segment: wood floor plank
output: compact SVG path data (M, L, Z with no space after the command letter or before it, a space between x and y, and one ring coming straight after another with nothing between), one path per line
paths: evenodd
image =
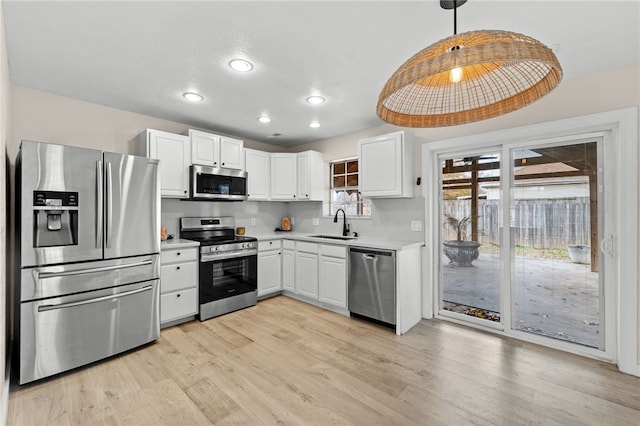
M158 341L108 360L24 386L11 386L8 425L115 425L300 424L469 425L529 425L533 424L640 425L640 378L619 373L612 365L438 320L422 321L403 336L396 336L392 330L366 320L347 317L282 296L260 301L257 306L202 322L194 321L163 330Z

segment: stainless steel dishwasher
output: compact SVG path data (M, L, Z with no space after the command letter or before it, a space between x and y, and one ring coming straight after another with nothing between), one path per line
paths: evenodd
M395 250L380 250L358 247L350 247L349 252L348 310L353 313L394 325L396 324L396 275Z

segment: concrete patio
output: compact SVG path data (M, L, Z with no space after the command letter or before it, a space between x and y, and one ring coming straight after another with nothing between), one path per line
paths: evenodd
M514 296L514 328L593 347L599 347L599 305L598 272L591 272L590 265L573 263L569 261L534 258L530 257L516 257L515 268L516 286ZM498 253L482 253L473 263L474 267L457 267L450 265L448 260L443 254L443 300L457 304L499 312L500 263Z

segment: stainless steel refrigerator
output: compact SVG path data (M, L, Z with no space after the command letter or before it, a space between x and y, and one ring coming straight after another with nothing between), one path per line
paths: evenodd
M19 384L23 384L87 364L156 340L160 334L159 320L160 189L157 160L62 145L23 141L16 162L16 239L17 257L16 286L14 292L14 360L18 361Z

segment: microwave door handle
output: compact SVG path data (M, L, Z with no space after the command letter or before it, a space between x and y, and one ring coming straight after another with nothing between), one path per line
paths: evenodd
M44 305L38 306L38 312L44 312L52 310L61 309L80 306L89 304L93 303L97 303L119 298L128 296L147 291L153 288L153 285L149 285L144 287L126 292L109 295L96 298L62 304L54 305Z
M107 209L106 210L106 223L105 242L106 248L111 248L112 218L113 220L113 191L112 170L110 162L106 162L106 181L107 185L106 202Z
M96 230L96 248L102 248L103 224L103 180L102 161L100 160L96 162Z

